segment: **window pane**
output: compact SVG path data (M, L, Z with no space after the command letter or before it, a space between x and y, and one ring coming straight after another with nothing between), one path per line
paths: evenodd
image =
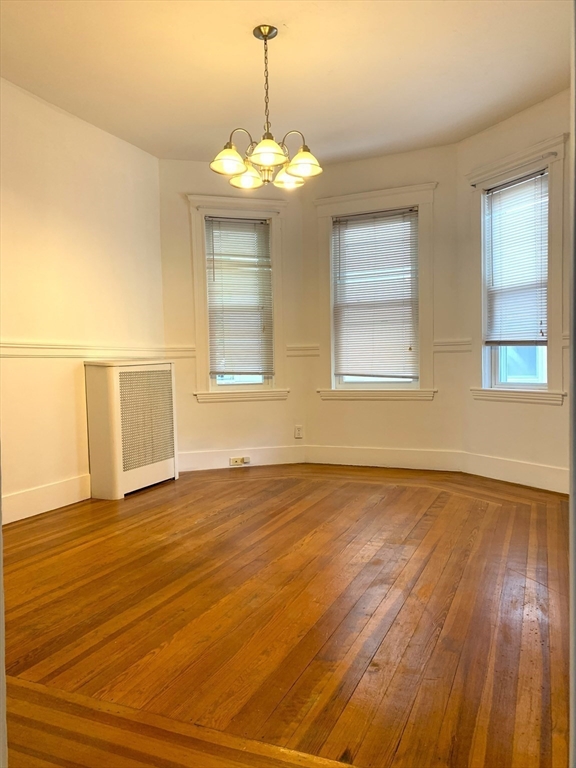
M547 384L547 346L504 346L498 348L499 376L500 383L513 384Z
M229 385L262 384L264 381L264 377L260 375L239 374L235 375L229 374L225 374L221 375L216 375L216 381L217 385Z
M272 270L270 247L270 224L263 220L215 218L207 217L205 222L206 230L206 265L211 375L245 375L272 376L274 372Z
M418 213L416 209L398 209L386 211L334 218L332 232L333 331L334 335L334 375L343 379L342 383L367 383L411 381L418 378Z

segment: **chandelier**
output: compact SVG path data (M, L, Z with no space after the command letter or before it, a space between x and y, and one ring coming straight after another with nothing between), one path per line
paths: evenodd
M278 144L270 131L269 104L268 41L277 36L278 29L270 25L259 25L253 31L254 36L264 42L264 100L265 112L264 133L260 142L254 141L248 130L238 127L231 132L229 140L211 163L210 168L217 173L230 177L230 185L242 189L255 189L271 182L277 187L284 189L293 189L304 184L305 179L319 174L323 171L318 161L310 151L301 131L290 130ZM238 152L232 138L238 131L248 135L249 143L244 157ZM302 143L296 154L291 159L285 140L292 134L299 135Z

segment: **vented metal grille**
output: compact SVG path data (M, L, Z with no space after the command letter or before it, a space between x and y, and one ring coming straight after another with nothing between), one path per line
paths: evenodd
M158 370L156 371L132 371L119 373L123 470L128 471L174 457L174 435L171 370Z

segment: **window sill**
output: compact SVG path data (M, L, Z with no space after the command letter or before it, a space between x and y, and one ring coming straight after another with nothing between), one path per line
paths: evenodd
M389 389L322 389L316 390L322 400L367 400L371 401L390 400L398 401L403 400L428 401L432 401L437 390L433 389L397 389L391 388Z
M566 393L561 391L518 389L478 388L471 388L471 392L474 399L479 400L502 402L514 402L528 404L557 405L562 406Z
M264 389L260 390L247 390L227 391L223 392L217 391L198 392L194 393L199 403L222 402L234 402L263 401L267 400L272 401L286 400L290 391L289 389Z

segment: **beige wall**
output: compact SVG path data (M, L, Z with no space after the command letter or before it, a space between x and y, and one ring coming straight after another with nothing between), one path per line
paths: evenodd
M568 402L561 406L474 401L469 388L480 386L481 323L476 311L481 288L478 278L479 254L472 241L471 185L465 176L477 167L501 159L569 130L570 103L568 90L456 145L331 166L307 191L308 199L435 181L434 286L434 385L439 391L432 402L324 402L310 393L307 459L316 460L461 470L564 491L568 489ZM319 299L318 260L327 257L316 248L317 221L311 204L306 206L304 231L309 341L320 343L321 357L317 363L315 386L328 386L330 373L330 319ZM564 296L564 373L567 369L567 302ZM563 390L568 388L565 373ZM461 343L445 345L445 340Z
M166 341L169 353L177 355L176 371L178 426L181 470L228 465L229 456L249 455L253 463L279 463L286 461L303 460L302 441L294 439L294 425L303 423L305 417L306 369L307 358L294 357L294 346L300 344L304 333L302 289L301 202L297 196L290 197L274 188L261 189L255 192L256 197L288 200L282 231L282 288L285 346L275 353L285 358L287 386L291 391L286 401L199 404L193 394L197 388L195 349L206 342L195 329L190 212L187 194L246 197L229 186L225 178L216 176L205 163L186 161L160 161L160 183Z
M64 504L89 495L83 363L85 356L130 356L164 349L162 302L157 159L2 80L2 238L1 242L2 446L4 521Z
M448 146L328 166L323 174L290 197L284 260L284 298L287 345L305 347L306 357L288 357L288 385L292 391L286 403L198 404L195 398L195 358L178 362L178 428L183 468L227 465L231 452L250 455L254 463L299 460L463 470L565 491L567 487L568 406L473 401L469 387L478 386L478 326L473 317L476 293L481 289L474 279L478 254L470 252L470 185L465 177L473 168L499 159L569 130L569 99L567 91L457 145ZM437 181L434 203L434 297L433 306L435 399L426 402L322 401L316 390L330 385L330 314L323 300L320 270L327 255L319 250L315 199L421 184ZM195 336L191 258L190 221L186 194L231 195L231 188L201 163L161 160L162 240L167 343L193 351L206 341ZM305 441L293 439L293 424L305 425ZM279 194L276 190L258 190L257 197Z
M568 492L569 405L566 399L562 406L534 405L477 401L464 392L463 448L472 456L481 457L471 464L480 474L492 469L510 480L537 485L546 484L558 490ZM472 235L472 191L466 175L479 166L497 161L546 140L570 131L570 92L565 91L457 145L458 172L458 253L457 264L460 305L459 314L462 332L474 339L468 378L471 386L480 386L479 348L481 341L481 326L478 318L476 297L480 290L479 272L476 268L477 256ZM561 388L568 392L568 355L569 305L568 296L570 252L569 159L567 151L565 159L563 274L563 288L550 300L562 302L562 327L555 332L563 337L554 339L562 348L558 363ZM493 457L502 459L498 466Z
M281 402L197 403L196 353L206 341L195 329L189 194L244 197L200 162L160 161L9 84L3 83L3 147L10 147L2 165L2 424L5 519L15 519L87 497L89 484L82 359L90 356L111 357L165 355L176 358L179 451L182 470L228 465L230 455L249 455L253 463L309 461L458 469L563 490L567 488L568 407L473 401L469 388L477 385L479 331L474 306L479 289L470 232L470 187L465 175L471 170L569 130L569 93L561 94L456 145L327 166L323 175L292 194L266 188L254 195L288 200L283 227L283 297L285 345L277 352L285 361L289 398ZM322 302L321 267L326 255L319 252L315 199L437 181L434 204L433 385L438 391L432 401L332 402L321 400L316 391L330 383L330 316ZM294 439L294 425L303 424L305 440ZM567 355L567 307L563 343Z

